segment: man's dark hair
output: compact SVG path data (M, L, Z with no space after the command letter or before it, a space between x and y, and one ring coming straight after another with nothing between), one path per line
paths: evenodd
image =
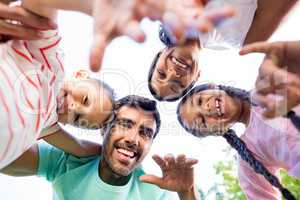
M282 186L278 178L272 174L270 172L260 161L256 159L251 151L247 146L245 142L237 136L234 130L229 129L223 136L229 145L236 150L241 158L257 173L261 175L273 186L279 189L282 195L288 200L295 200L295 198L291 192L287 189ZM250 103L251 104L249 92L241 89L228 86L220 85L207 84L203 84L196 87L188 94L182 99L178 106L177 111L177 116L180 123L185 130L190 133L196 136L204 137L205 135L195 128L189 128L184 124L179 112L180 108L185 101L194 94L205 90L212 89L218 89L223 90L230 96ZM210 134L213 135L219 135L217 134Z
M147 98L135 95L129 95L125 97L124 97L117 101L116 102L114 108L114 113L115 113L121 108L121 107L126 106L137 108L144 110L144 111L152 113L154 120L155 118L156 124L156 130L153 137L154 139L159 131L161 123L160 115L156 105L156 102ZM110 124L114 123L114 122L116 115L116 114L114 114L114 117Z
M171 102L175 101L179 99L187 93L194 85L196 81L193 81L184 91L180 93L176 96L171 98L165 98L159 95L154 89L151 84L151 80L156 66L158 60L161 54L161 52L160 52L156 54L151 64L150 69L148 73L148 87L150 92L153 96L156 99L160 101L166 101ZM170 39L166 29L162 26L160 26L159 35L159 37L161 41L166 47L167 48L174 46L175 46L171 41L171 39Z

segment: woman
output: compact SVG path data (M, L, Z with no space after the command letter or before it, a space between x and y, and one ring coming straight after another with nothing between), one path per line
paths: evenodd
M295 114L300 114L300 107L297 107L287 116L293 120L285 118L280 118L269 121L265 121L262 116L262 109L252 104L251 103L249 93L240 89L220 85L208 84L204 84L196 87L188 94L183 98L178 107L178 120L185 130L197 137L201 137L213 135L216 136L223 136L232 147L237 150L241 159L239 162L239 176L240 184L248 199L268 199L273 200L281 198L274 186L278 189L286 199L295 199L290 192L281 185L279 180L274 174L281 168L285 169L292 175L300 178L300 167L299 163L300 149L300 132L294 125L296 117ZM243 123L247 128L240 139L230 127L237 122Z

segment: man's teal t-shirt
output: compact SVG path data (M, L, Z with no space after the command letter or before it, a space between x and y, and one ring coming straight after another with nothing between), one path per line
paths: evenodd
M169 200L178 199L177 194L176 193L163 190L154 185L140 182L139 177L145 173L140 167L133 171L130 181L125 186L112 186L102 181L98 175L98 167L101 156L97 156L85 158L79 158L66 153L52 146L41 143L39 146L39 162L38 175L45 177L48 181L52 182L53 190L53 199L58 200Z

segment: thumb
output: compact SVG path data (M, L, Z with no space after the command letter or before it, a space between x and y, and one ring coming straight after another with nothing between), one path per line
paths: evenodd
M140 177L140 181L143 182L153 184L159 186L157 187L161 187L163 185L163 181L162 178L158 177L154 175L144 175Z
M90 53L90 69L95 72L99 71L101 67L102 62L105 50L105 49L108 44L106 36L101 35L103 34L96 33L96 35L94 35L94 39L92 45Z
M239 54L241 55L245 55L251 53L269 53L271 51L270 44L271 43L263 42L255 42L257 43L253 43L245 46L240 50Z

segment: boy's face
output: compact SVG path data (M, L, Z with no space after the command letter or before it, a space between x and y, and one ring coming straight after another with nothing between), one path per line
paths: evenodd
M164 99L171 99L180 95L192 82L197 80L200 74L200 72L198 64L199 48L196 44L193 43L182 46L179 46L167 48L162 52L157 61L150 83L152 87L156 92L160 96Z
M79 127L83 128L96 129L100 128L110 118L113 107L113 103L111 99L107 90L100 85L98 81L93 79L87 78L80 79L76 78L65 81L63 86L61 90L60 98L59 98L61 102L59 103L57 112L59 116L59 122L70 124Z

